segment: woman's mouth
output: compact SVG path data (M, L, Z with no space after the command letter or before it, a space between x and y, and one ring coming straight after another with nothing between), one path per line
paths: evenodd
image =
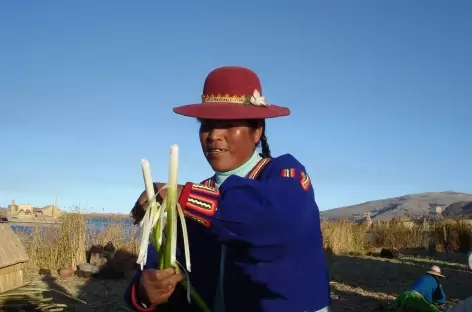
M208 154L211 155L215 155L223 153L229 151L225 149L211 148L207 150Z

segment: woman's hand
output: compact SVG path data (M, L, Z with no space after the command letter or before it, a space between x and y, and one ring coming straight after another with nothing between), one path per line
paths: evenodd
M140 279L140 288L139 293L141 297L147 301L152 304L160 304L164 302L171 296L174 291L177 284L184 278L182 274L177 274L174 268L168 268L170 269L161 270L149 269L143 270L142 275Z
M144 217L148 202L146 191L144 190L140 195L133 208L132 209L130 214L133 219L133 222L136 226L142 219ZM160 190L156 197L157 202L162 203L163 199L167 196L167 189L162 189L165 185L165 183L154 182L154 191L156 193ZM177 197L179 198L184 185L178 185L177 192Z
M162 200L167 196L167 188L165 189L161 189L167 184L163 183L159 183L155 182L154 185L154 189L156 193L159 189L160 191L157 197L157 201L162 204ZM177 185L177 198L178 200L183 189L183 185ZM148 198L146 197L145 197L146 199Z

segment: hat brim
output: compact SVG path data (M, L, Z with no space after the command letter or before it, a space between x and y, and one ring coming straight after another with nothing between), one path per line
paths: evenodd
M432 271L427 271L428 274L440 277L445 278L445 276L436 272Z
M281 117L290 115L290 111L289 108L275 105L263 106L255 106L242 104L228 103L212 103L192 104L176 107L172 110L176 113L184 116L202 119L227 120L257 119L261 119Z

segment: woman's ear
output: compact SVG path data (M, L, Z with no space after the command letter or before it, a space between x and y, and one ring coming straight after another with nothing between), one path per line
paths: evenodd
M264 128L261 122L258 122L257 128L254 129L254 144L259 144L259 143L261 140Z

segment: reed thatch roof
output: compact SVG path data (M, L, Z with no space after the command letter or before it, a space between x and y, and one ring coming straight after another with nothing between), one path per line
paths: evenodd
M27 252L17 235L14 233L9 224L5 223L0 223L0 235L1 239L0 248L0 269L21 263L26 263L29 259Z

